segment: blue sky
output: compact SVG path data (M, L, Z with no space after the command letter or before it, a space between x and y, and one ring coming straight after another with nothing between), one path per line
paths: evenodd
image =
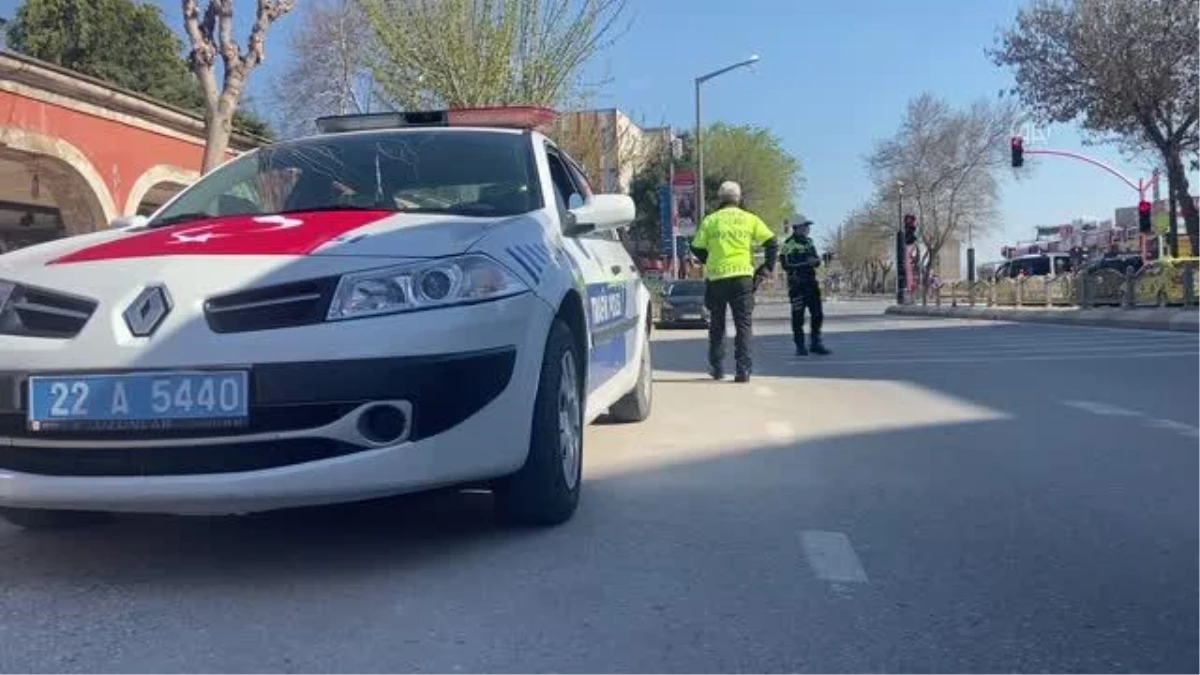
M704 89L704 120L769 127L802 163L805 183L797 198L802 212L817 222L817 233L833 228L872 192L863 160L875 142L896 132L909 98L927 90L957 105L992 96L1011 85L1011 74L993 66L984 53L1000 26L1012 22L1021 0L923 0L915 4L883 0L816 2L809 0L741 0L729 3L705 2L703 12L695 0L629 0L630 28L615 46L592 64L593 73L610 81L594 104L620 108L644 124L691 128L694 118L692 78L753 54L762 56L755 69L736 71L709 82ZM1111 217L1114 207L1136 204L1136 193L1097 169L1067 160L1030 158L1026 163L1026 179L1018 182L1005 178L1000 217L991 235L975 237L980 262L996 258L1002 243L1031 237L1035 225L1063 223L1080 216ZM282 19L268 39L268 60L249 87L260 108L267 100L268 84L288 62L287 35L303 18L298 14ZM1114 164L1132 178L1147 175L1152 167L1126 161L1111 147L1085 147L1072 127L1045 129L1044 145L1058 149L1082 151ZM173 0L159 1L170 24L180 26L180 4ZM237 0L244 37L253 1ZM0 0L0 16L10 16L19 0ZM301 13L307 0L297 0Z

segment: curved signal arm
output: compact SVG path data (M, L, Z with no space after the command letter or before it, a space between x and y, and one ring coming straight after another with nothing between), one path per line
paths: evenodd
M1136 183L1111 166L1093 158L1075 152L1056 150L1023 148L1023 154L1030 154L1060 156L1079 160L1097 167L1111 174L1119 179L1132 189L1138 192L1140 200L1144 200L1146 181L1140 180ZM1157 181L1157 172L1155 172L1154 181Z
M1021 149L1022 153L1058 156L1079 160L1097 167L1116 177L1139 194L1139 217L1142 211L1142 205L1145 201L1145 193L1147 182L1140 178L1136 184L1113 167L1093 158L1077 153L1058 150L1041 150L1024 148L1022 144ZM1148 260L1147 239L1146 234L1141 234L1141 257L1144 264ZM1159 173L1155 171L1150 182L1155 184L1159 179ZM1020 138L1016 136L1013 140L1014 144L1020 143Z

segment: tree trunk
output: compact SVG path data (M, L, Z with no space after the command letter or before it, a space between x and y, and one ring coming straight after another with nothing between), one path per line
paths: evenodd
M1169 190L1178 202L1184 217L1186 231L1190 241L1191 255L1196 255L1200 250L1200 213L1198 213L1196 204L1189 193L1189 185L1182 157L1179 152L1172 152L1167 157L1167 163ZM1172 222L1175 214L1171 214Z
M224 163L230 139L233 113L219 110L210 116L206 116L206 140L201 173L206 174Z

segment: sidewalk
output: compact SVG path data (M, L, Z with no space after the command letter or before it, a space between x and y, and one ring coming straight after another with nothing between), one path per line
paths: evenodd
M888 315L939 317L1044 323L1103 327L1192 332L1200 332L1200 313L1195 309L1152 308L1138 309L1106 308L1081 309L1072 307L1055 308L1035 307L965 307L908 305L900 306L893 305L884 310Z

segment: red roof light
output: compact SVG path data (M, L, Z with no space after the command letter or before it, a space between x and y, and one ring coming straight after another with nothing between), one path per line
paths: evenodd
M500 127L526 129L540 129L553 124L557 118L557 111L547 108L529 106L515 107L495 107L450 109L447 114L449 126L469 126Z

